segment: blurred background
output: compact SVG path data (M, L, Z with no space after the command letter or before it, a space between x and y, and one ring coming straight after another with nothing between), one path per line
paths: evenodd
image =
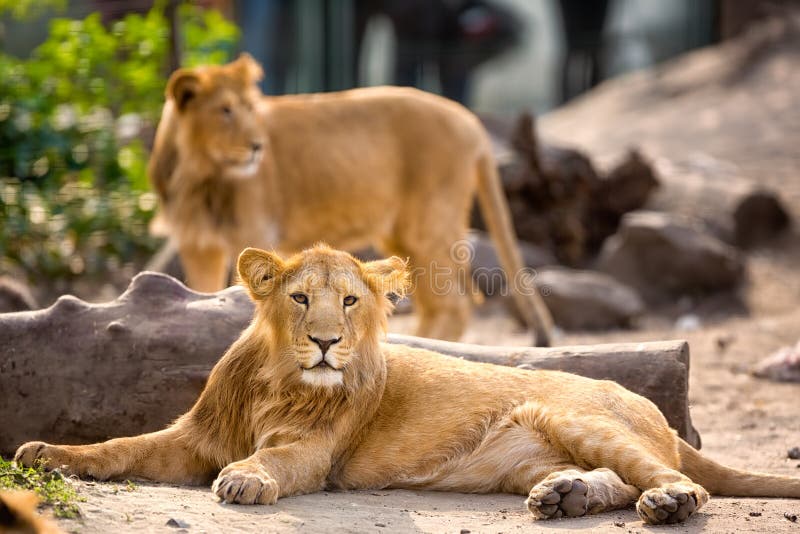
M673 172L676 162L664 162L659 146L647 148L648 138L616 138L613 151L584 138L582 148L593 150L594 164L582 155L553 151L537 140L534 123L517 122L523 110L538 115L566 106L603 81L646 69L660 77L660 66L696 48L722 46L770 17L786 18L795 2L778 0L743 2L732 0L598 0L590 2L563 0L235 0L174 1L120 0L0 0L0 274L30 285L33 298L46 305L66 291L94 301L114 298L163 244L147 232L157 202L148 185L145 169L168 75L177 67L228 61L245 49L266 67L262 89L268 94L326 91L381 84L412 85L453 98L478 111L497 141L498 158L507 167L503 177L522 239L542 247L558 264L588 266L626 212L644 205L660 171ZM642 192L628 207L596 206L596 199L632 189L624 175L618 189L598 193L598 184L608 184L608 161L633 145L646 150L632 180ZM570 143L576 130L568 120L546 120L542 126L552 139ZM598 218L611 219L610 227L597 234ZM595 139L611 139L606 131L594 129ZM718 165L709 154L697 165ZM527 176L519 170L520 158L527 162Z

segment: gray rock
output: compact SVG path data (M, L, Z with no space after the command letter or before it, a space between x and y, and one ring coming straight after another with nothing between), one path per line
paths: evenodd
M175 528L186 529L190 527L190 526L187 522L180 519L170 518L166 523L166 525Z
M610 276L599 272L574 270L563 268L551 269L539 271L536 283L558 326L570 330L590 330L607 329L630 326L632 321L644 311L644 303L635 290L619 282Z
M623 219L619 231L605 242L597 263L598 269L636 289L646 302L658 302L684 295L706 294L735 288L743 279L745 272L744 260L738 250L710 234L699 221L681 215L648 211L638 211L627 214Z
M499 262L494 245L486 233L479 231L471 231L467 239L470 248L472 269L472 279L482 293L488 296L506 295L505 276ZM558 262L552 252L536 245L521 241L519 244L524 264L527 268L536 269L546 266L558 265Z

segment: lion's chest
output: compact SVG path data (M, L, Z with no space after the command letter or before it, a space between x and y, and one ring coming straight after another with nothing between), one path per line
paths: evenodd
M264 248L273 248L281 242L281 232L277 215L270 212L265 205L261 194L256 191L249 191L242 187L234 187L229 184L219 184L209 181L184 194L181 201L166 206L166 216L179 242L191 244L199 248L220 248L237 253L246 246L256 246Z

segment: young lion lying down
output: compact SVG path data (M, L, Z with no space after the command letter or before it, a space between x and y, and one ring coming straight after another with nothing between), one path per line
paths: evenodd
M800 479L740 471L715 464L678 438L652 403L610 381L598 381L555 371L530 371L465 361L422 350L379 343L392 305L387 295L401 294L409 281L404 262L397 258L363 264L345 253L321 245L285 260L263 250L247 249L238 258L238 273L256 304L255 319L214 368L195 406L164 431L84 446L57 446L33 441L18 449L15 460L29 466L38 458L78 475L102 479L138 477L162 482L200 484L215 478L212 490L228 503L274 503L278 498L330 488L408 488L471 492L509 492L529 495L526 504L536 518L578 516L626 507L635 501L640 517L651 524L683 521L708 500L708 491L723 495L800 497Z

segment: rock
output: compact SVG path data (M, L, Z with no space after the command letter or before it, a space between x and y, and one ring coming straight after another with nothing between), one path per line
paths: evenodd
M636 289L647 302L657 302L685 295L701 295L735 288L743 279L745 271L744 260L736 249L706 232L702 224L690 218L672 214L647 211L636 211L624 216L618 233L607 240L602 249L597 262L597 268Z
M467 240L470 248L469 252L472 256L472 280L484 295L490 296L506 294L505 276L497 257L494 245L486 233L479 231L470 231ZM519 244L524 264L527 268L536 269L548 265L556 265L558 262L553 254L548 250L542 247L522 241Z
M0 360L0 419L4 431L0 432L0 454L10 454L24 441L37 440L69 444L95 442L118 436L134 435L162 428L193 405L213 365L252 319L253 306L242 287L232 287L211 295L193 292L169 276L144 272L135 277L126 292L112 302L93 305L65 295L47 310L0 314L0 339L4 340ZM469 359L508 365L565 370L595 378L615 379L624 386L652 400L682 437L691 443L700 444L688 414L688 347L684 341L544 349L520 347L483 347L404 336L389 336L389 342L410 344Z
M174 518L171 518L166 522L166 526L183 529L188 529L190 526L190 524L183 520Z
M618 328L631 326L631 322L644 311L644 303L635 290L619 282L610 276L599 272L574 270L563 268L541 270L536 279L536 284L540 291L558 326L570 330L594 330Z

